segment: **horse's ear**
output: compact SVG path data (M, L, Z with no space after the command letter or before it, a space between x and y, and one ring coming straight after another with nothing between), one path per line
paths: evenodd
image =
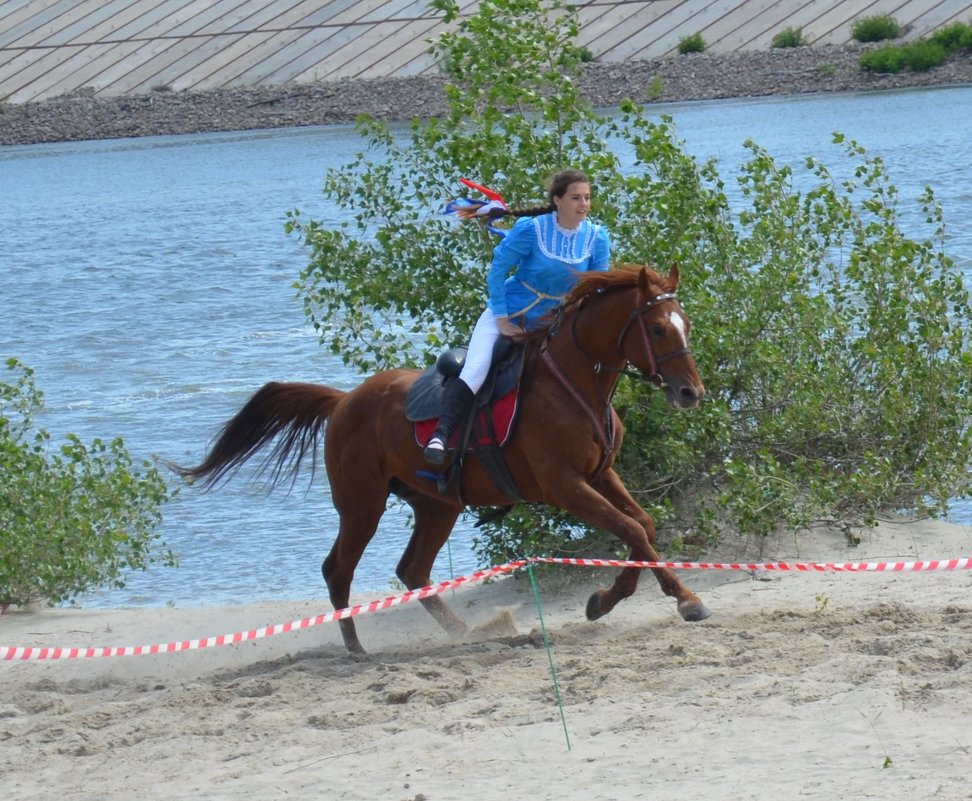
M672 266L670 270L668 278L671 284L671 290L673 291L677 288L679 281L679 266L676 261Z
M647 268L643 265L639 271L638 282L639 291L643 294L649 294L649 285L650 281Z

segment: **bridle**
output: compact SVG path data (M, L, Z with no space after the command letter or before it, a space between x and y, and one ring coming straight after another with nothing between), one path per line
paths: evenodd
M625 361L621 368L605 364L587 353L577 340L576 328L581 315L586 309L583 303L571 320L570 332L572 344L591 364L595 375L606 371L648 382L660 388L667 386L658 369L659 365L679 356L692 353L688 346L659 357L655 352L644 316L650 310L663 303L671 301L677 302L677 296L671 292L664 292L650 298L630 313L617 339L617 347ZM611 404L616 385L615 380L606 393L599 389L603 406L601 420L577 387L566 375L549 352L547 344L559 333L565 308L561 306L541 348L541 357L553 374L567 391L578 403L593 423L602 447L602 457L595 476L603 470L614 450L615 434L613 410ZM624 342L631 328L636 322L648 357L651 373L630 369L630 361L624 351Z
M660 294L651 298L631 312L619 335L617 343L619 351L624 355L624 341L633 323L637 321L643 345L648 358L651 372L647 374L639 370L633 370L629 369L630 360L625 356L626 362L619 372L635 379L650 382L659 387L664 387L666 384L657 367L672 359L691 353L691 349L686 346L661 357L657 356L650 337L647 324L644 319L644 315L654 307L668 301L677 301L676 295L671 292Z
M573 318L571 324L571 337L573 346L591 362L595 374L605 371L615 372L642 381L649 382L660 388L667 385L660 373L658 367L669 360L691 353L691 349L687 346L660 357L655 352L644 316L649 311L660 304L670 301L677 302L677 296L671 292L665 292L650 298L631 312L620 332L617 341L618 350L625 359L624 365L618 368L599 361L587 353L577 340L576 327L584 308L580 308ZM640 370L630 369L631 360L624 354L624 342L632 326L635 322L649 362L650 370L647 374ZM556 333L551 326L551 337Z

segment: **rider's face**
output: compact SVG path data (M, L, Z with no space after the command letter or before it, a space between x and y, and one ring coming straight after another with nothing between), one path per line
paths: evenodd
M563 197L554 197L554 203L557 209L557 221L563 227L569 229L575 229L586 217L590 209L591 195L590 185L584 181L570 184Z

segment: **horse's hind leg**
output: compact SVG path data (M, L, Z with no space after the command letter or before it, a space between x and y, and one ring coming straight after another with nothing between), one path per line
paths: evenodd
M461 508L427 496L410 495L405 498L413 510L415 523L412 535L395 571L398 577L408 589L412 590L427 586L431 583L431 571L435 559L453 529ZM457 617L439 596L435 595L420 600L424 607L449 635L458 636L464 634L468 629L467 625Z
M330 600L335 610L347 608L350 600L350 588L355 569L366 547L374 535L385 508L385 498L379 504L369 503L363 500L339 511L340 519L339 533L328 555L322 565L322 573L329 592ZM339 619L340 630L346 647L351 653L366 653L357 636L355 624L352 618Z

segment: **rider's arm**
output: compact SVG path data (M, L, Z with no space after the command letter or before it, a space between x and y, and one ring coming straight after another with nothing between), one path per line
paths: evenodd
M492 262L487 280L488 304L496 317L505 318L508 312L506 300L505 281L524 258L532 252L536 243L536 236L533 218L519 218L513 227L494 249Z

